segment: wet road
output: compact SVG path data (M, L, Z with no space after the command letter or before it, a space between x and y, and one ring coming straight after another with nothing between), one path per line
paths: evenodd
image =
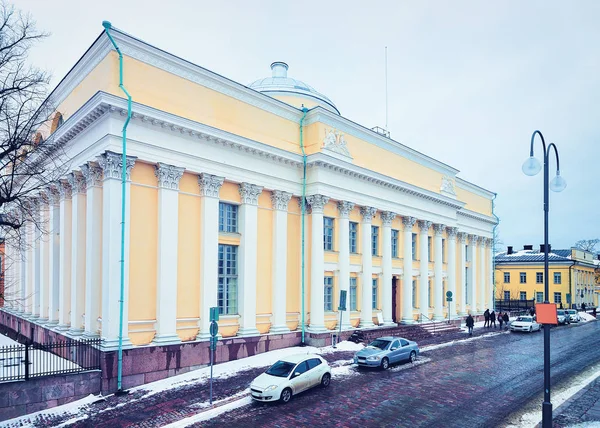
M253 403L197 425L204 427L292 427L316 426L361 427L438 426L455 427L505 426L507 416L521 408L541 393L543 385L543 333L507 333L429 351L422 354L423 362L413 367L404 365L386 372L351 369L349 376L335 378L328 389L316 388L293 398L288 405ZM582 325L553 328L551 332L551 364L553 388L558 390L571 382L574 375L584 371L600 361L600 322L591 322Z

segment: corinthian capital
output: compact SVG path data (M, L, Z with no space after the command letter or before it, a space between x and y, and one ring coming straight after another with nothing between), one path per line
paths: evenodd
M158 179L158 186L162 188L174 190L179 190L179 182L183 175L185 168L175 166L162 163L159 162L155 168L155 174Z
M435 236L442 236L444 231L446 228L446 226L442 224L434 224L433 227Z
M71 199L72 195L72 188L70 184L67 180L61 180L60 182L59 180L58 188L60 200L69 199Z
M272 190L271 196L272 206L274 210L283 211L287 211L289 202L291 200L292 194L288 192L276 190Z
M423 220L419 220L419 222L418 222L421 233L427 233L432 224L432 222L431 221Z
M329 201L329 197L322 195L316 194L318 195L311 195L306 197L306 202L310 205L312 213L315 214L315 213L319 214L323 213L324 207Z
M89 162L80 167L83 175L86 181L86 185L89 189L89 187L94 187L101 186L103 173L102 168L95 163Z
M258 205L258 198L262 191L263 188L264 187L248 183L241 183L239 186L239 191L241 198L242 204Z
M383 226L391 226L393 220L396 216L396 213L391 212L387 211L383 211L380 215L382 220Z
M123 163L122 154L109 151L106 151L105 153L97 157L99 164L103 171L104 179L122 179L122 171ZM126 180L130 181L130 174L137 158L132 156L126 156Z
M480 237L476 235L469 235L469 239L470 245L475 246L480 242Z
M410 229L413 227L417 220L415 217L405 216L403 217L402 218L402 222L404 227Z
M457 234L460 243L463 244L465 244L467 239L467 233L463 232L458 232L458 236Z
M354 203L346 201L338 201L338 209L340 216L340 218L347 218L349 217L349 213L353 210L354 206Z
M458 228L456 227L447 227L446 231L447 231L448 240L449 239L456 239L458 232Z
M364 206L360 208L360 212L364 223L371 223L371 222L377 211L377 209L373 207L370 207Z
M219 198L219 192L225 178L203 173L198 176L198 182L200 189L200 195L208 197Z
M71 172L73 173L68 174L67 179L72 189L72 194L85 193L86 191L86 181L84 176L82 172L76 171Z

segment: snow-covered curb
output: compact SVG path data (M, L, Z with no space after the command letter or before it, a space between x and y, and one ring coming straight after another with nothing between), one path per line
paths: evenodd
M478 336L471 337L464 339L460 339L433 345L425 346L419 349L421 353L430 351L450 346L455 346L453 345L477 340L503 334L508 334L510 331L503 331L499 332L492 332Z

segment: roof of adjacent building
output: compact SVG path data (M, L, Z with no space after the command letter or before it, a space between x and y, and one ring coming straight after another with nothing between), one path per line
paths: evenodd
M537 250L519 250L521 251L516 251L511 254L507 254L507 252L497 253L495 256L495 263L527 263L544 262L544 253ZM548 255L549 262L567 262L571 261L571 249L560 249L558 250L552 250Z

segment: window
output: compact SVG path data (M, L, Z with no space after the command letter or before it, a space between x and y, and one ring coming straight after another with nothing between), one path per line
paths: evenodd
M427 239L428 253L428 261L431 262L432 260L432 237L430 236L429 235Z
M520 300L527 300L526 296L526 292L525 291L521 291L520 294Z
M525 284L527 281L526 276L526 272L520 272L520 282L521 284Z
M378 279L372 279L372 309L377 309L378 295Z
M357 253L357 243L358 227L358 223L354 222L350 222L349 225L349 238L350 242L349 245L350 253Z
M417 260L417 234L413 233L412 236L412 260Z
M333 251L333 238L334 218L324 217L323 220L323 232L324 250Z
M555 272L554 275L554 284L560 284L562 283L561 272Z
M470 259L469 254L469 245L467 244L465 244L465 260L467 263Z
M465 304L469 304L470 302L469 283L469 269L467 266L465 269Z
M400 339L401 345L402 347L410 345L409 344L409 342L408 341L404 339Z
M294 371L294 376L297 374L302 374L308 371L308 363L305 361L297 365Z
M375 226L372 226L372 255L374 256L378 256L379 231L379 227Z
M307 361L308 365L308 369L310 370L316 367L322 363L320 359L316 358L312 358L314 359L310 359Z
M417 308L416 303L417 297L416 292L417 294L417 289L416 280L413 280L412 283L412 304L413 308Z
M325 277L324 280L324 310L327 311L332 311L333 309L333 277Z
M230 245L220 245L218 247L218 305L220 314L230 315L237 314L237 281L238 277L237 266L237 257L238 247Z
M562 303L562 293L558 292L554 292L554 303Z
M543 292L536 292L536 302L538 303L542 303L543 301Z
M351 277L350 280L350 310L352 311L356 311L357 309L357 278L355 277Z
M543 273L544 272L536 272L536 283L538 284L542 284L544 282Z
M432 296L432 281L430 280L428 280L428 306L429 308L433 307Z
M446 250L446 240L444 239L443 238L441 244L442 244L441 248L442 254L442 263L446 263L446 254L445 256Z
M398 349L400 346L400 344L398 340L397 340L393 341L393 342L390 348L391 349Z
M398 258L398 243L399 231L392 228L391 233L391 237L392 257L394 258Z
M238 206L236 205L225 203L219 203L219 232L230 232L234 233L238 231L237 223L238 221Z
M445 308L447 305L446 297L447 287L446 282L447 281L443 280L442 285L442 303Z
M504 283L510 283L510 272L505 272L504 275Z
M510 300L510 291L504 291L504 300Z

